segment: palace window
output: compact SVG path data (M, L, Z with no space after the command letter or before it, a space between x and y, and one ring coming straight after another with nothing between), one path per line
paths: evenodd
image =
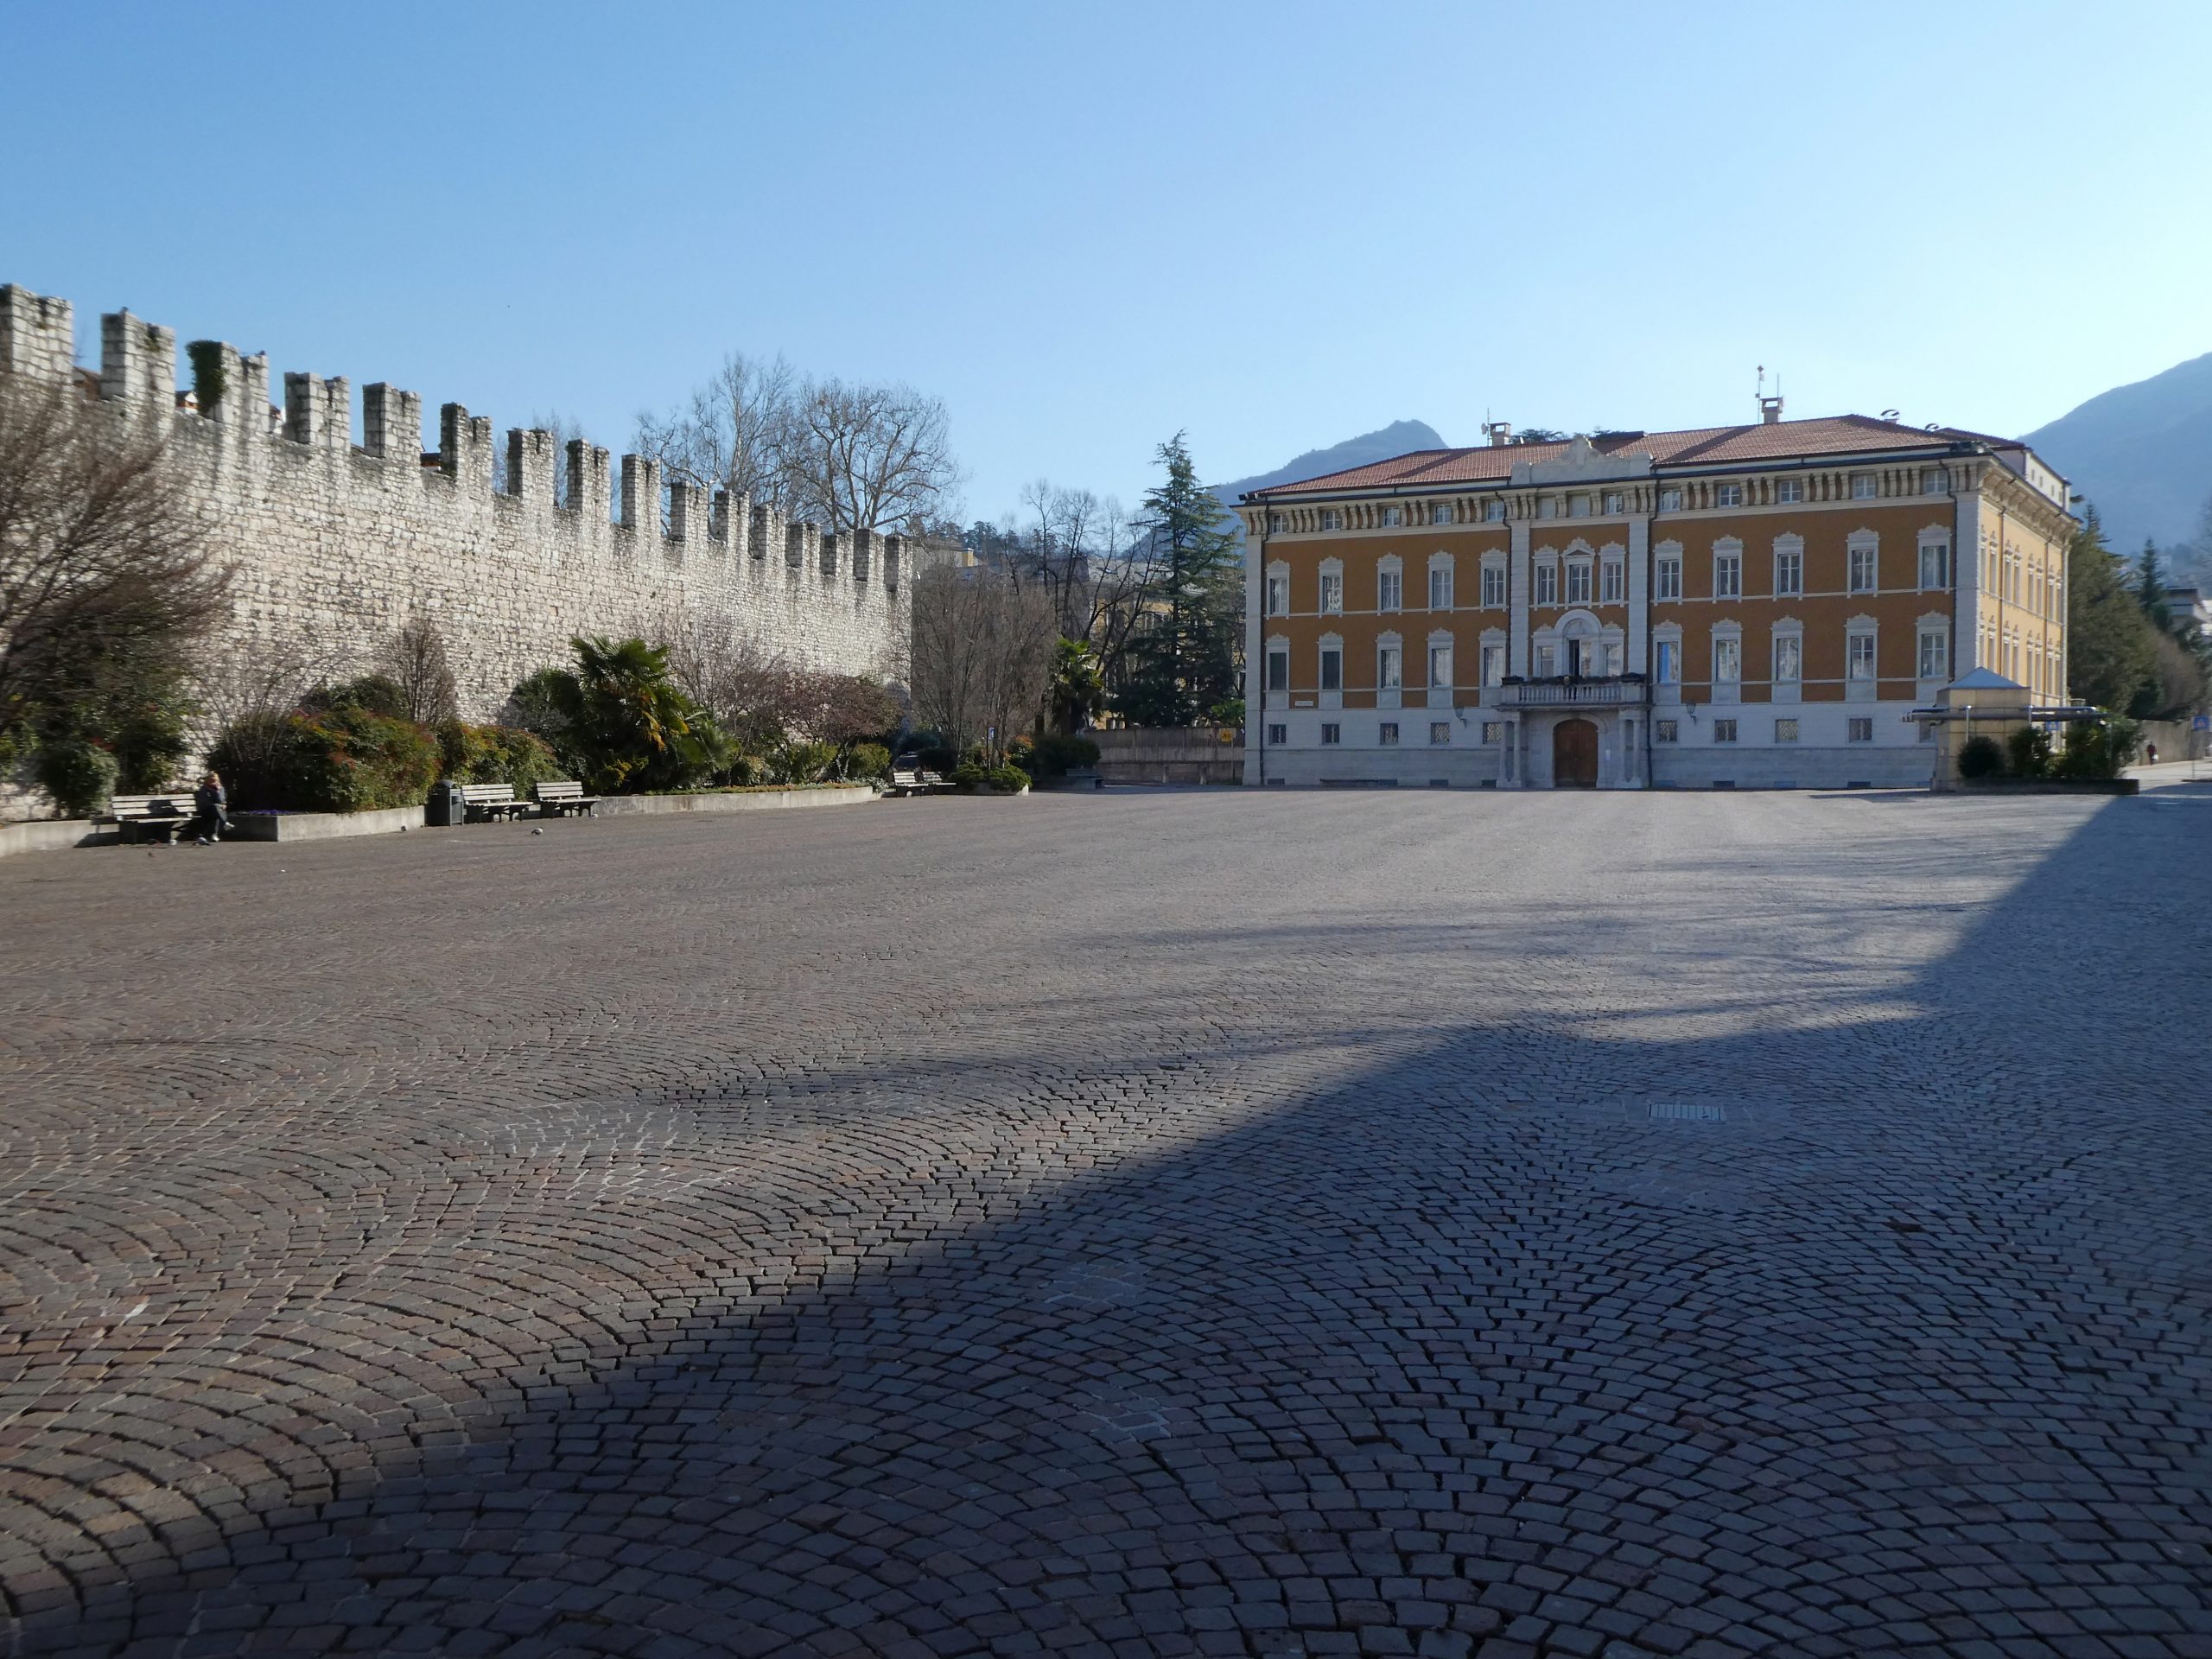
M1803 556L1802 538L1790 535L1777 538L1774 544L1774 563L1773 592L1777 595L1796 595L1803 593Z
M1454 509L1450 504L1438 504L1432 506L1430 521L1433 524L1446 524L1452 523L1454 518Z
M1480 647L1481 683L1484 686L1496 686L1503 683L1508 652L1503 645L1491 644Z
M1873 722L1871 717L1853 717L1848 721L1848 741L1855 743L1872 743L1873 735Z
M1342 666L1343 659L1341 647L1325 646L1319 652L1319 690L1325 692L1341 691L1343 684Z
M1590 497L1586 494L1579 493L1568 495L1568 516L1573 518L1586 518L1590 516Z
M1921 628L1917 637L1916 669L1918 677L1923 681L1947 678L1948 671L1948 639L1947 631L1939 626Z
M1871 682L1876 678L1876 635L1866 632L1856 632L1848 635L1847 677L1853 682Z
M1267 654L1267 690L1273 692L1286 692L1289 687L1289 647L1286 644L1278 645L1271 645Z
M1484 522L1503 522L1505 518L1505 504L1502 499L1493 499L1484 503L1483 516Z
M1396 746L1399 742L1399 723L1393 721L1380 723L1378 727L1378 743L1382 746Z
M1450 688L1452 684L1452 648L1450 645L1433 644L1428 647L1428 684L1433 688Z
M1402 575L1400 568L1393 564L1382 567L1377 573L1377 609L1382 612L1397 612L1402 608Z
M1556 650L1552 644L1536 645L1534 652L1534 665L1535 676L1540 678L1549 678L1556 676Z
M1343 579L1341 571L1324 569L1319 575L1319 610L1325 613L1340 613L1343 609Z
M1271 512L1266 515L1266 530L1272 534L1284 531L1287 527L1287 518L1282 514Z
M1773 646L1774 659L1772 678L1777 683L1798 683L1802 677L1802 638L1795 634L1780 634L1774 637Z
M1853 499L1873 499L1878 495L1878 481L1872 474L1859 474L1853 475L1851 481Z
M1678 683L1680 677L1680 649L1678 642L1668 639L1654 641L1654 678L1656 683L1665 684Z
M1778 743L1794 743L1799 741L1799 721L1796 718L1777 718L1774 723L1775 741Z
M1481 726L1482 741L1487 745L1502 745L1506 740L1506 721L1484 721Z
M1620 516L1625 512L1625 493L1619 491L1609 491L1603 494L1603 511L1608 516Z
M1848 588L1852 593L1874 592L1878 585L1878 545L1870 538L1863 539L1854 537L1848 548Z
M1947 492L1948 485L1948 473L1940 468L1923 470L1921 483L1923 493L1931 495L1943 494Z
M1919 586L1924 589L1946 589L1950 585L1949 548L1948 541L1935 539L1923 543L1919 549Z
M1682 492L1680 487L1667 487L1659 493L1659 510L1662 512L1680 511L1682 506Z
M1558 571L1555 564L1547 562L1535 565L1534 571L1534 602L1540 605L1553 605L1557 603L1558 586Z
M1324 745L1338 745L1341 741L1341 724L1332 722L1324 722L1320 728L1320 742Z
M1432 721L1429 728L1429 740L1432 746L1448 745L1451 736L1451 726L1449 721Z
M1787 478L1777 481L1774 497L1777 503L1789 504L1802 503L1804 499L1804 483L1801 479Z
M1569 604L1588 604L1592 597L1592 566L1587 559L1570 560L1567 566L1567 600Z
M1537 498L1535 516L1541 520L1557 517L1557 498L1548 495Z
M1741 557L1739 552L1716 552L1713 563L1713 594L1715 598L1734 598L1741 596Z
M1338 531L1344 528L1344 516L1341 509L1330 508L1320 511L1320 528L1325 531Z
M1289 607L1289 577L1287 572L1270 572L1267 577L1266 592L1266 611L1268 615L1283 615L1287 613Z
M1395 643L1378 645L1376 662L1376 683L1379 689L1389 690L1402 688L1402 649Z
M1381 508L1379 517L1379 524L1384 527L1398 527L1404 524L1404 512L1402 508L1395 505Z
M1287 743L1287 724L1270 723L1267 727L1267 743L1272 746L1281 746Z
M1600 591L1600 603L1622 603L1624 597L1624 567L1622 560L1608 558L1601 564Z
M1677 742L1679 738L1679 722L1674 719L1660 719L1653 721L1653 735L1656 742L1670 744Z
M1733 483L1724 483L1714 486L1715 505L1724 507L1734 507L1742 505L1742 486Z
M1713 741L1717 744L1734 744L1738 740L1738 722L1734 718L1717 719L1713 721Z
M1429 595L1429 609L1448 611L1453 607L1453 570L1451 563L1432 561L1428 571Z
M1660 556L1656 562L1656 598L1660 600L1679 600L1681 596L1682 563L1679 555Z
M1503 607L1507 602L1507 570L1503 563L1484 563L1480 574L1481 604L1486 607Z
M1735 683L1741 679L1741 640L1732 637L1719 637L1713 641L1713 680L1718 683Z

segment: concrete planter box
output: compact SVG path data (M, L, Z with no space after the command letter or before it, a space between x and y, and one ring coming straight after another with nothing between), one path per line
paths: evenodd
M291 842L394 832L423 828L427 821L423 805L347 813L245 811L232 814L232 840Z
M601 815L687 813L718 813L778 809L852 804L876 799L876 791L869 785L835 785L830 786L737 792L714 792L601 797L595 811Z
M1958 786L1962 791L1996 794L2066 794L2109 796L2132 796L2139 792L2139 779L2128 778L2104 780L2001 779L1961 779Z
M119 837L113 826L96 827L91 820L41 820L0 825L0 857L23 853L79 847L116 844Z

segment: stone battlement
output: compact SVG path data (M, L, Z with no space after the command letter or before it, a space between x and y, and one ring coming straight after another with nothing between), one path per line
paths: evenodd
M97 397L124 420L163 423L186 488L214 531L217 556L234 564L232 649L288 635L314 649L333 673L363 671L410 617L427 614L445 634L467 719L493 719L514 683L537 669L568 661L569 636L591 632L664 638L672 619L719 625L791 665L904 679L909 626L902 592L903 538L862 532L841 536L737 496L664 480L654 461L626 454L613 474L607 449L531 429L506 432L506 489L494 488L493 423L455 403L442 405L435 454L423 453L421 397L378 381L361 389L360 444L355 443L349 380L286 372L281 412L271 412L269 360L219 343L201 349L200 407L179 407L175 334L122 311L103 316ZM61 381L78 375L69 303L0 285L0 373ZM556 504L555 467L565 471L565 502Z

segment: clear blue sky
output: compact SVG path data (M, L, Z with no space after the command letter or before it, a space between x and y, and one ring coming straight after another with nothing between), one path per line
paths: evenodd
M1136 498L1160 439L1185 427L1207 476L1233 477L1404 416L1471 443L1486 411L1523 425L1670 427L1751 418L1756 364L1781 369L1793 416L1858 410L2017 432L2212 346L2212 3L1649 5L840 3L634 7L7 6L0 276L75 302L82 350L97 355L97 314L125 304L148 319L270 353L272 367L391 381L512 424L557 408L619 452L641 404L670 403L732 346L849 377L906 380L944 396L968 467L967 517L995 516L1037 475Z

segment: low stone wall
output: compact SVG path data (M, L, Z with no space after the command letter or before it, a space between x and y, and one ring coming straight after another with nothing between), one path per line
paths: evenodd
M1222 741L1216 728L1098 730L1085 734L1100 746L1099 775L1109 784L1239 785L1243 778L1243 751L1241 736L1230 742Z
M403 831L423 828L426 823L425 807L420 806L342 813L240 811L232 816L232 840L291 842Z
M114 844L119 837L113 827L96 827L91 820L36 820L0 825L0 857L23 853L79 847Z
M679 813L717 813L762 810L853 804L877 799L875 789L867 785L842 785L764 791L625 796L601 798L596 810L600 814L627 815Z

